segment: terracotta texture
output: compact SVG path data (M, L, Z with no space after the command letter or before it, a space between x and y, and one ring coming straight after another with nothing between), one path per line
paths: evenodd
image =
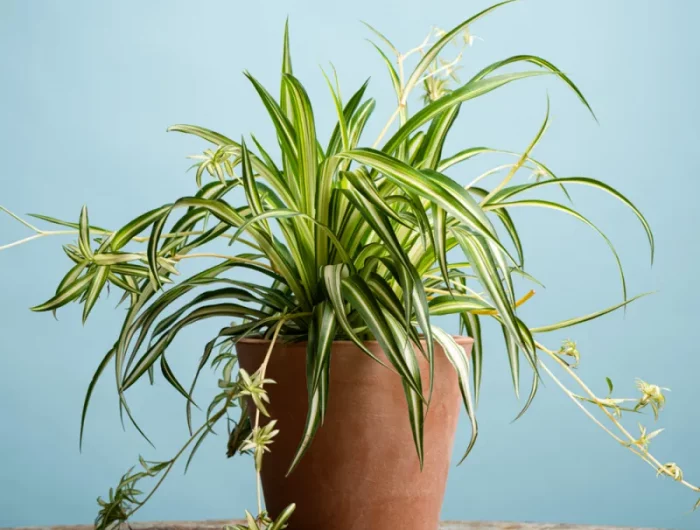
M403 388L398 375L369 358L350 342L334 342L331 358L329 402L325 421L298 467L285 479L286 473L301 439L308 406L305 370L306 343L275 345L265 376L277 382L267 388L271 403L268 408L280 431L264 460L262 475L267 510L274 516L292 502L297 505L288 530L360 530L388 528L419 530L437 530L461 401L456 373L441 349L436 343L434 390L431 404L425 421L424 442L425 451L424 466L421 472L412 437ZM237 349L241 367L251 373L259 368L270 342L259 340L247 340L239 342ZM428 363L419 352L418 357L426 389L428 385ZM377 357L389 363L377 342L368 342L367 346ZM468 355L471 349L472 339L459 337L458 341Z

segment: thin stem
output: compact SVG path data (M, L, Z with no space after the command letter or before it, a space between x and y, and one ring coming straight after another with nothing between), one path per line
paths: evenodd
M6 213L22 224L34 231L41 234L42 231L30 223L6 208L0 205L0 209Z
M418 52L422 53L424 48L428 45L430 38L433 33L432 29L421 44L417 46L405 53L400 56L398 60L402 61L406 59L411 55Z
M493 174L494 174L504 169L508 168L512 168L515 164L503 164L503 165L490 169L482 174L478 176L466 185L465 184L464 189L469 189L476 185L477 183Z
M377 148L380 143L399 114L403 106L399 105L389 119L375 141L372 146L373 148Z
M463 56L463 52L464 48L463 48L454 60L439 67L424 75L418 82L418 84L424 81L441 73L442 71L449 70L461 61Z
M572 392L559 380L541 359L537 359L540 366L564 392L587 416L602 429L606 432L618 442L622 444L624 441L620 438L594 416L580 401L573 392Z
M537 138L526 150L512 167L504 179L489 192L482 200L480 204L483 206L509 183L516 174L525 164L529 158L530 153L537 143ZM546 129L545 125L545 129L540 133L543 134Z
M28 237L18 241L2 246L0 246L0 251L11 248L36 239L43 237L45 234L43 234L39 233Z
M398 95L399 104L387 122L372 146L373 148L377 147L388 131L395 120L397 116L401 115L401 124L405 123L406 119L406 109L407 101L410 91L405 92L404 67L404 62L408 57L414 53L422 51L428 43L432 34L432 30L420 45L403 54L397 54L397 61L400 91Z
M265 375L269 360L283 323L288 319L283 317L276 325L274 333L262 364L259 369L261 382L260 387L262 389L264 385ZM260 470L256 468L257 499L258 509L258 514L262 513L262 490ZM255 417L254 432L259 428L260 416L260 409L256 407Z
M602 428L616 440L652 466L658 473L662 473L674 479L695 492L700 492L700 488L690 483L683 479L679 480L674 477L672 472L663 465L650 453L646 450L639 450L629 443L636 440L608 409L604 405L600 403L598 398L571 368L567 363L560 359L558 355L541 344L536 342L536 347L547 354L551 358L562 368L566 371L569 376L576 382L621 433L624 439L614 434L591 414L580 402L578 397L570 391L544 366L541 360L538 362L553 379L578 406Z

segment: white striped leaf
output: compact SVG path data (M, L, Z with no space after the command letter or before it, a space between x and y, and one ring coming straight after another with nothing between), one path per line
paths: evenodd
M436 340L441 346L445 354L457 373L464 406L471 424L471 437L467 448L460 462L464 461L473 448L478 436L478 425L476 417L476 412L471 392L469 360L463 348L448 334L440 328L433 326L433 334Z

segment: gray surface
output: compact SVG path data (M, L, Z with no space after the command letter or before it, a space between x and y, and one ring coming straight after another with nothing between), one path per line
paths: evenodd
M556 524L517 523L511 522L442 522L439 530L643 530L639 528L627 527L587 526L578 525ZM171 522L154 522L132 523L128 526L134 530L221 530L223 525L236 523L230 521L213 521L191 522L187 521ZM93 525L68 525L64 526L22 527L13 530L91 530ZM125 526L125 530L129 529Z

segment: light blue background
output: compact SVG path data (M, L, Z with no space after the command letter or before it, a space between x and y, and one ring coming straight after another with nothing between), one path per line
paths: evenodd
M419 43L432 24L447 28L487 5L484 1L357 1L341 3L311 0L252 2L32 2L0 1L0 204L21 213L38 212L76 220L82 203L89 203L93 223L115 227L143 211L194 191L194 183L185 156L203 149L203 143L164 131L172 123L196 123L235 137L253 131L270 146L274 138L262 108L241 71L247 68L276 92L283 19L290 14L295 71L312 95L321 129L327 135L333 111L318 65L334 60L347 95L371 74L370 93L379 99L371 138L394 107L390 89L359 18L372 22L406 50ZM547 90L552 100L552 126L535 153L561 175L586 175L601 178L623 190L648 216L658 240L657 261L650 270L644 236L633 216L610 198L586 189L573 189L577 205L608 231L626 263L631 293L660 290L621 313L571 331L583 355L581 374L603 393L605 375L613 378L620 392L632 393L635 376L673 388L660 424L668 430L652 444L661 459L679 462L690 480L700 481L698 387L700 356L697 345L699 283L697 269L700 117L697 30L700 2L531 0L507 7L472 28L482 39L467 54L468 72L515 53L542 54L577 80L599 115L599 126L555 79L527 80L465 105L448 150L469 145L488 145L522 151L540 124ZM35 242L0 254L0 526L90 522L95 515L95 502L141 454L166 459L185 434L182 402L166 384L135 388L130 401L159 448L155 452L132 431L120 429L112 381L99 385L89 417L83 455L78 452L79 411L89 377L116 334L123 309L114 309L115 297L101 303L83 328L76 306L59 312L60 323L47 314L33 314L26 308L47 298L69 265L56 239ZM655 473L601 432L550 382L523 420L509 424L520 407L513 397L504 352L495 329L489 328L479 442L468 462L451 472L443 515L448 519L545 521L689 528L700 528L700 515L687 514L697 496ZM528 253L528 269L547 284L522 312L532 324L547 323L609 306L620 299L614 264L603 242L579 223L553 212L517 212ZM255 505L251 462L224 459L224 439L214 438L205 445L187 477L178 470L139 516L138 520L232 518ZM214 324L185 333L172 349L177 371L192 367ZM0 245L30 234L8 217L0 218ZM478 174L476 165L452 174L464 183ZM461 423L455 452L461 452L468 439L468 426ZM548 337L553 348L567 335Z

